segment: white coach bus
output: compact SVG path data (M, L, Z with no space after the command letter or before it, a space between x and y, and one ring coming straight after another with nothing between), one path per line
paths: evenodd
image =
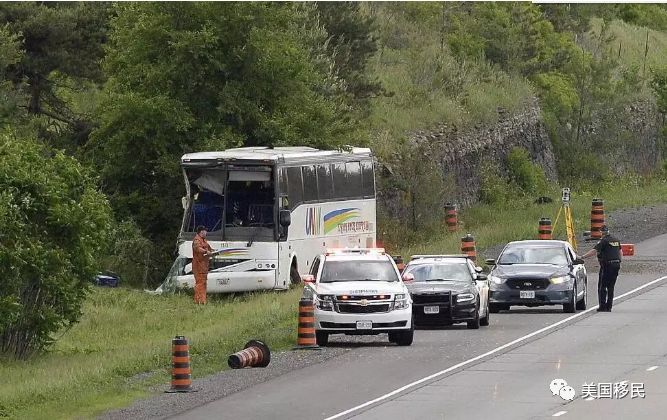
M353 148L348 151L324 151L306 147L246 147L217 152L202 152L183 155L181 163L185 180L186 195L183 199L184 214L178 241L178 256L165 283L158 291L168 287L191 288L195 283L191 270L192 242L197 226L202 225L207 229L207 239L214 250L220 251L211 261L207 287L208 293L221 293L267 289L285 289L300 281L300 275L307 273L313 259L328 248L355 247L369 248L376 245L376 205L373 158L369 148Z

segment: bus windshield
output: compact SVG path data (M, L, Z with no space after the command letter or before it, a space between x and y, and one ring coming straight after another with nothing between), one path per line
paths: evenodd
M248 167L249 170L228 170L217 168L202 168L188 169L185 174L189 184L190 196L185 210L184 231L190 233L194 233L198 225L204 225L211 240L274 240L275 191L271 167Z

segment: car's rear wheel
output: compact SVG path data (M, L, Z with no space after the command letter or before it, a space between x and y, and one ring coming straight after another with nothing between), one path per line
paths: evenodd
M484 317L480 319L480 325L483 326L488 326L489 324L490 310L489 305L487 302L486 312Z
M587 281L584 281L584 286L583 297L581 301L577 302L576 307L576 309L581 310L585 310L587 307Z
M324 331L316 331L316 342L318 346L322 346L323 347L328 345L329 333L328 333Z
M576 302L577 296L576 281L573 287L571 300L570 302L563 305L563 312L566 313L575 313L576 311Z

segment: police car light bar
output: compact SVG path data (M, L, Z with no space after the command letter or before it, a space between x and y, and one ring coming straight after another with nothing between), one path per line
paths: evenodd
M415 255L411 256L411 262L412 260L421 259L425 259L446 258L470 258L470 256L466 254L443 254L441 255Z
M342 248L338 249L326 249L326 255L349 254L371 254L369 253L385 254L385 248Z

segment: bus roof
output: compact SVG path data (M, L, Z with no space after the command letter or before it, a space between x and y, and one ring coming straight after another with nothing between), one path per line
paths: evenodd
M334 158L338 156L350 158L353 154L362 157L371 157L371 150L367 148L352 147L349 151L327 150L321 150L309 147L277 147L273 148L265 147L244 147L219 151L190 153L182 156L181 162L186 163L194 161L229 160L250 160L255 161L260 160L281 161L288 162L292 160L298 161L311 158L320 159L325 158Z

